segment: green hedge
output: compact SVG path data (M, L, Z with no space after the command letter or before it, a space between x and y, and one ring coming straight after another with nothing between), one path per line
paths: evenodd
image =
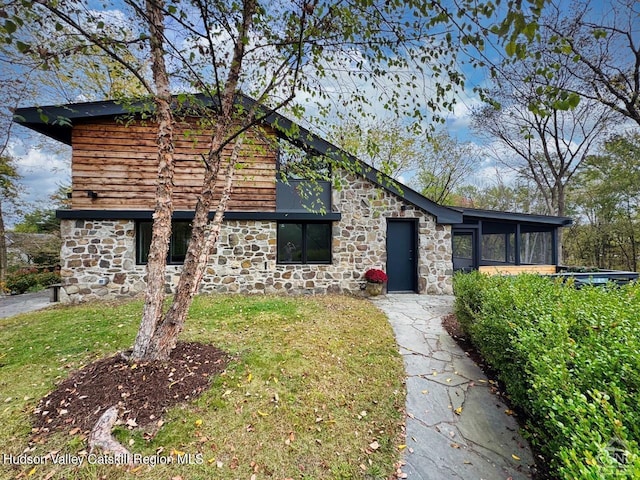
M620 287L592 287L575 289L538 275L521 275L514 277L488 276L475 273L455 275L456 313L463 328L486 360L499 374L513 403L524 410L527 415L526 429L530 440L544 455L554 476L567 479L640 478L640 300L640 283Z
M27 292L40 290L50 285L60 282L60 276L57 272L40 271L36 268L23 268L7 274L3 288L10 293L15 294L21 294Z

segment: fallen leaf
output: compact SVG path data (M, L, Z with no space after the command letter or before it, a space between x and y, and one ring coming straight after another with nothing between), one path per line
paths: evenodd
M257 412L260 416L264 417L269 415L269 413L260 411L259 409Z
M422 393L423 394L427 394L428 392L428 390L422 390L421 394Z
M453 443L449 445L451 446L451 447L455 449L459 449L460 447L457 443Z
M57 469L53 469L55 470L50 471L44 478L43 480L49 480L57 473Z
M519 461L520 459L520 457L514 454L511 455L514 460Z
M29 471L28 476L30 476L34 475L37 469L38 468L34 467Z
M504 414L511 415L509 416L514 415L515 412L514 411L510 409L506 409Z
M461 407L459 407L454 410L454 414L461 415L463 408Z
M195 426L198 427L202 426L203 422L203 420L201 419L199 419L195 421Z
M285 441L285 444L288 445L289 445L295 440L295 436L294 432L290 432L288 437Z
M408 446L405 444L400 444L402 445L398 445L397 448L400 450L402 450L406 448Z
M375 441L370 444L369 445L370 448L375 451L376 449L377 451L380 447L379 443L376 441Z

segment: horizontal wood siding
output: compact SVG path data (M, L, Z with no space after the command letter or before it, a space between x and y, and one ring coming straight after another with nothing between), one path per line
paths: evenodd
M156 132L153 124L137 124L125 125L111 119L84 124L74 125L72 136L73 151L72 156L72 209L108 209L149 210L154 208L155 183L157 175ZM244 144L239 167L236 173L233 191L228 210L236 211L275 211L276 207L276 153L268 144L261 134L254 132L249 134ZM205 133L187 134L187 125L180 125L175 142L175 171L174 210L195 210L196 196L201 190L204 167L200 157L206 153L209 139ZM87 194L88 190L97 193L98 197L93 199ZM218 182L220 191L223 184L222 174Z

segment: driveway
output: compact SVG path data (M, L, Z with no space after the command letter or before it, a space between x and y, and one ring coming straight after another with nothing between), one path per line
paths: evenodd
M0 296L0 318L7 318L18 314L43 309L53 304L50 301L50 293L48 289L37 292L17 295Z

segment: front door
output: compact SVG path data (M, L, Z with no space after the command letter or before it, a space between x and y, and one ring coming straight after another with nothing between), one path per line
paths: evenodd
M388 219L387 228L387 273L388 277L387 288L388 292L416 292L418 256L416 245L417 241L415 220L406 220Z

